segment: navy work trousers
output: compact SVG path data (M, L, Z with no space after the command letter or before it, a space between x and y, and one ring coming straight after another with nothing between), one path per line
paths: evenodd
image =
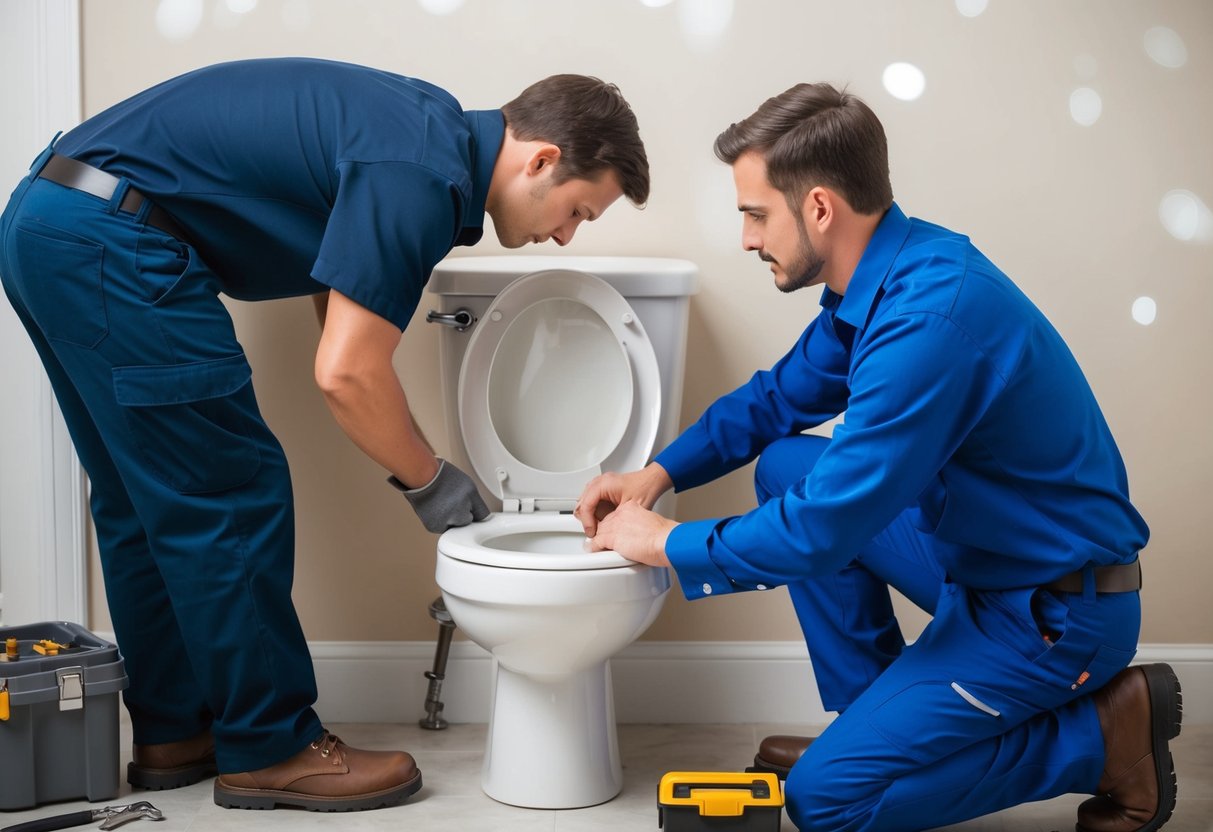
M138 745L176 741L211 728L220 772L251 771L286 759L318 736L322 727L312 708L317 691L309 653L291 598L294 552L293 497L284 452L259 413L251 382L251 371L219 295L218 281L192 247L143 222L148 202L137 216L117 209L128 187L124 181L109 201L33 177L49 157L48 149L15 191L0 221L0 275L6 293L41 357L80 459L91 480L90 503L114 630L128 669L130 685L124 696Z
M1096 594L1089 569L1084 593L1055 593L1033 588L981 592L948 581L933 553L936 543L916 509L907 509L840 573L788 586L808 646L822 702L840 715L808 749L786 779L787 812L800 829L859 830L917 830L953 824L1015 805L1073 792L1093 794L1104 767L1104 747L1096 709L1089 695L1127 665L1135 653L1140 621L1139 593ZM814 436L796 436L771 444L760 458L755 476L759 503L779 496L809 473L830 440ZM890 585L934 616L919 638L906 647L890 601Z

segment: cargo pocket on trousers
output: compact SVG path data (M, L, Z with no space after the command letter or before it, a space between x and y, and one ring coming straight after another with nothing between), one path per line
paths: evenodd
M906 756L922 764L937 760L973 743L1006 732L1019 716L1008 719L1008 700L992 689L967 682L923 681L914 684L883 702L868 717L869 725Z
M226 358L178 365L118 367L113 370L115 397L122 407L136 447L153 475L167 486L181 493L206 493L230 489L249 481L260 467L260 456L249 430L260 421L251 384L251 370L243 353Z
M48 339L91 349L97 346L108 334L108 321L102 285L104 246L48 226L38 232L28 227L16 228L14 250L24 286L26 306Z

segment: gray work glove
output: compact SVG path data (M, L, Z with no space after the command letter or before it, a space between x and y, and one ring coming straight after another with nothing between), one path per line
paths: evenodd
M490 512L470 477L454 465L439 458L439 471L427 485L411 490L393 475L386 480L404 495L428 531L432 533L441 533L452 527L464 526L474 521L481 521L487 518Z

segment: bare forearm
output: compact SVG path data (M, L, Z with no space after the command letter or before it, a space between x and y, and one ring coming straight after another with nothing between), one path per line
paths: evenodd
M439 466L433 452L415 425L405 395L392 364L392 356L402 334L398 328L335 290L315 296L317 313L322 325L322 334L316 355L315 379L339 425L361 450L389 471L408 488L425 486L437 475Z
M323 391L328 405L340 427L361 450L411 488L423 487L437 474L437 464L433 452L415 425L403 389L388 364L387 371L372 370L362 375L344 376L325 385Z

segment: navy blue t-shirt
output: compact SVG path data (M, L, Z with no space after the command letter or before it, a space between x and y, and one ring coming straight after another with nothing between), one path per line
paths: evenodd
M320 60L291 58L241 61L207 67L161 83L93 117L58 140L56 151L124 177L176 219L229 296L252 300L311 294L330 286L404 330L434 266L456 245L473 245L481 236L487 191L505 128L500 110L464 112L452 95L426 82L362 66Z

